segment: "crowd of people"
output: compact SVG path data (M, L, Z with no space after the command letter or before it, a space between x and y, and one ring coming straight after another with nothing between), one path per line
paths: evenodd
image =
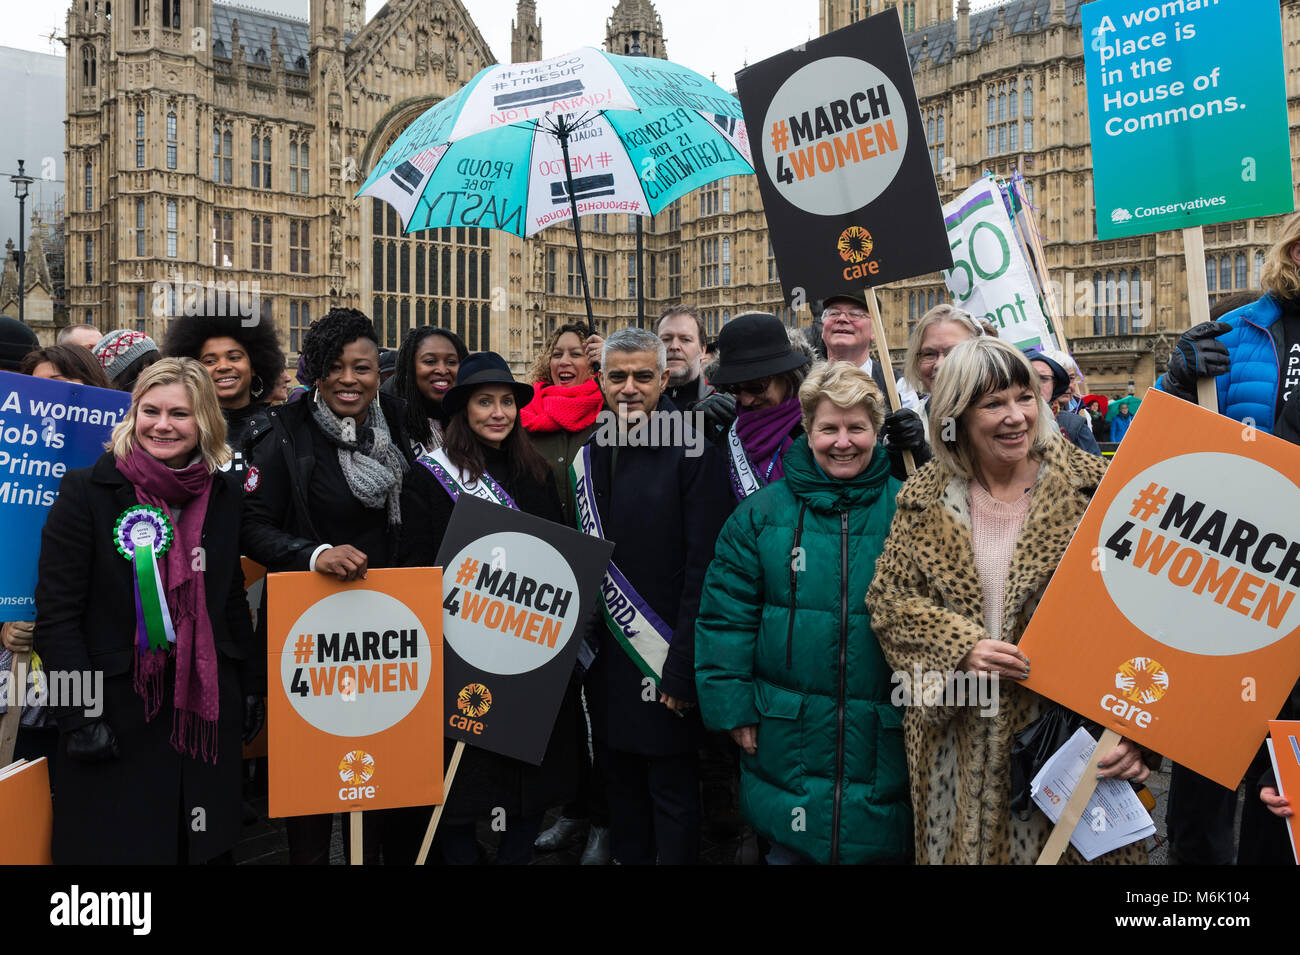
M636 647L600 612L577 634L595 653L573 672L538 767L470 746L446 800L434 857L449 865L483 862L477 824L505 812L495 863L528 863L535 853L581 844L583 863L693 864L701 852L702 784L731 784L758 855L766 864L1033 863L1051 826L1012 786L1012 747L1058 706L1024 686L1032 664L1017 645L1108 465L1100 446L1123 438L1138 399L1090 394L1074 359L1060 350L1019 351L961 308L939 304L914 326L897 382L872 357L872 320L864 297L848 290L817 303L813 328L792 330L772 314L746 313L727 323L713 344L693 307L674 305L650 329L622 328L603 339L577 323L555 328L523 382L495 352L470 353L451 329L413 328L395 353L381 349L373 322L359 310L335 307L307 330L291 377L273 326L206 314L173 319L160 346L140 331L70 326L46 349L16 320L0 320L0 367L24 374L131 392L130 406L98 461L64 477L41 538L35 622L3 625L4 654L35 649L47 671L103 673L102 713L57 706L25 712L16 755L52 757L55 862L197 863L231 861L241 825L241 747L266 723L266 600L250 615L239 558L351 582L378 568L433 566L457 498L466 492L571 528L585 512L614 547L615 589L641 611L645 631ZM1157 387L1194 402L1198 378L1217 378L1220 412L1295 442L1300 433L1300 217L1293 218L1263 271L1264 295L1183 334ZM1168 821L1175 854L1186 862L1233 862L1233 792L1175 766ZM1290 852L1281 820L1292 813L1262 761L1251 767L1240 861L1272 861ZM413 862L430 807L366 812L366 862ZM935 705L897 705L899 674L941 683L963 674L988 682L997 714L935 694ZM285 820L292 863L329 862L333 816ZM1101 758L1100 775L1141 784L1161 759L1129 739ZM684 415L699 442L625 442L627 428L652 415ZM143 547L161 599L150 615L136 598ZM1101 856L1108 864L1146 861L1141 841ZM601 438L602 413L613 413L620 439Z

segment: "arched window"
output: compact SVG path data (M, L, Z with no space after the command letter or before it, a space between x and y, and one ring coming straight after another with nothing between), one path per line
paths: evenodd
M1216 279L1217 273L1216 260L1213 258L1206 258L1206 267L1207 289L1212 292L1216 290Z
M94 48L88 44L83 47L83 85L89 88L94 88L97 84L96 57Z
M917 309L916 292L914 291L909 292L909 320L914 321L917 319Z
M1235 280L1235 288L1239 289L1243 289L1247 288L1247 258L1244 252L1240 252L1236 254L1234 262Z
M145 164L145 115L142 109L138 109L136 113L136 135L135 139L136 157L136 168L143 168Z
M1034 148L1033 143L1033 120L1026 120L1023 124L1023 138L1022 147L1026 150L1030 150Z
M942 141L945 138L944 133L944 114L940 112L937 118L937 138Z
M1111 335L1116 333L1115 314L1115 275L1113 271L1107 271L1105 281L1105 302L1106 334Z
M999 122L1005 121L1007 117L1007 96L1004 90L999 93L998 99L997 118Z
M85 211L93 211L93 163L88 159L84 167L84 205Z
M1142 328L1144 317L1144 310L1146 306L1142 296L1141 274L1140 269L1134 269L1131 275L1128 299L1129 303L1128 310L1130 315L1132 328L1135 332Z
M1232 289L1232 269L1231 256L1225 255L1219 259L1219 286L1221 291Z
M1094 335L1101 336L1104 332L1104 315L1103 311L1104 295L1102 276L1100 272L1094 272L1093 281L1094 298L1093 307L1093 319Z
M1027 118L1032 118L1034 114L1033 111L1033 88L1031 79L1026 83L1026 87L1023 93L1022 100L1023 115Z
M996 122L996 98L992 87L991 86L988 94L987 115L987 124L991 125Z
M1008 108L1009 118L1013 119L1018 118L1019 112L1018 94L1015 83L1013 82L1009 93L1008 102Z
M1118 283L1116 287L1116 297L1118 320L1118 334L1129 334L1129 293L1128 274L1127 270L1120 270L1118 278Z
M1254 275L1253 288L1260 288L1262 268L1265 262L1265 254L1261 251L1256 251L1254 258L1254 268L1253 273Z
M177 118L174 110L166 115L166 150L167 168L173 170L177 169Z

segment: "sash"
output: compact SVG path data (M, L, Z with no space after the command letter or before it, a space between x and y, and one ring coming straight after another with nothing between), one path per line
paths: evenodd
M520 510L505 490L485 471L480 480L471 482L465 480L466 475L452 464L446 454L445 449L441 447L432 452L424 452L417 457L417 461L429 470L447 492L454 502L463 493L503 506Z
M608 629L641 672L659 684L672 636L672 630L636 591L611 559L601 584L601 609ZM576 503L576 519L579 529L592 536L604 539L603 531L590 475L591 445L589 441L574 459L570 472Z
M735 421L733 421L728 432L727 439L729 454L729 468L733 490L737 500L742 501L748 496L759 490L761 485L751 466L747 455L739 437Z

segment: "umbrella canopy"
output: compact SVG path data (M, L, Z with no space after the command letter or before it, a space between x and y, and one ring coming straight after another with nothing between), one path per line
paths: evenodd
M1110 399L1103 395L1093 394L1088 394L1081 399L1081 403L1085 407L1090 403L1095 401L1099 405L1099 410L1102 415L1106 414L1108 410Z
M1112 402L1106 414L1106 420L1110 421L1114 419L1118 412L1120 406L1127 406L1130 417L1135 415L1142 400L1133 395L1130 395Z
M384 199L399 213L405 232L444 227L479 226L527 236L577 215L612 212L651 215L695 189L726 176L753 173L749 144L739 101L696 72L665 60L615 55L590 47L540 62L496 65L482 70L466 86L416 119L382 156L357 194Z

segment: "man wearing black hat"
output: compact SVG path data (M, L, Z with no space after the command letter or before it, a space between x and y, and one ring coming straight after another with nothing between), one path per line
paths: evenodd
M17 373L24 357L39 346L37 336L27 325L9 316L0 315L0 369Z
M1043 401L1051 408L1056 400L1064 396L1070 388L1069 374L1059 363L1040 352L1030 351L1027 356L1039 378ZM1101 456L1101 451L1088 421L1078 414L1065 409L1056 414L1055 419L1060 431L1067 440L1086 452Z
M656 432L653 415L681 416L662 392L669 382L665 346L652 332L634 328L618 331L603 342L602 383L607 411L620 422L616 434L600 426L573 464L579 528L616 543L595 626L598 651L585 681L595 742L606 749L612 856L623 864L690 864L697 860L700 824L697 748L702 730L695 704L694 628L704 576L719 532L734 505L721 452L706 442L686 439L674 444L632 440L637 430Z

